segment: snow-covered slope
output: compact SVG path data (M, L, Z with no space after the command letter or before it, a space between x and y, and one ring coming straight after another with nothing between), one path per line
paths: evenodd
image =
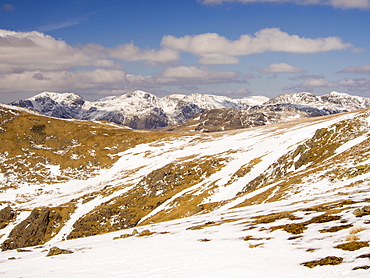
M1 112L0 221L0 242L3 250L0 254L0 272L3 277L44 277L48 276L113 277L246 277L298 277L367 277L369 268L370 216L369 200L370 164L370 109L271 125L255 128L215 133L142 132L120 128L116 126L73 120L60 120L2 107ZM45 256L53 245L75 253L49 257ZM140 232L132 236L134 227Z

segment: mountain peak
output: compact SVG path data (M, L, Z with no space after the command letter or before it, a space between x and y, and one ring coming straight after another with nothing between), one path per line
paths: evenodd
M83 99L82 97L74 93L69 92L63 93L59 93L53 92L45 91L41 93L27 99L28 100L34 100L42 98L49 98L57 102L66 101L73 101L81 99Z
M132 97L137 97L147 99L152 98L154 98L152 97L157 98L155 95L141 90L135 90L137 91L133 91L128 93L122 96L129 97L127 98Z
M318 101L318 99L314 94L307 92L297 92L299 93L294 93L282 94L277 97L266 102L266 104L282 104L286 103L293 104L297 104L301 105L310 104Z

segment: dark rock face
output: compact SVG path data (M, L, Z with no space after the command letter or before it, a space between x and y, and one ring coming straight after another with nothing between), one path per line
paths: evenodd
M38 245L44 243L44 242L54 225L62 219L61 215L57 212L49 208L43 208L41 209L34 209L28 218L24 220L13 229L10 234L8 239L3 242L2 247L1 245L2 250L7 250L25 247Z
M147 114L139 116L130 117L126 119L123 123L123 124L135 129L154 129L168 126L170 121L169 121L168 117L161 108L153 108L151 112Z
M14 211L10 206L6 207L1 210L0 211L0 229L2 229L6 227L9 223L11 220L15 219L16 215Z
M195 104L186 102L181 100L180 100L176 106L176 108L175 109L177 114L176 119L179 123L182 123L196 115L200 114L206 111L206 110L201 108Z

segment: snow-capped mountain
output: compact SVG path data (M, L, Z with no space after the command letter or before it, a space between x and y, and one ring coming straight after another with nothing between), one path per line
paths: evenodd
M330 111L333 113L353 111L370 107L370 98L363 97L351 95L345 93L341 93L333 91L328 94L321 96L317 96L311 93L305 92L296 93L292 94L283 94L277 97L278 98L271 99L265 103L266 105L273 104L293 104L315 108Z
M11 104L35 110L45 115L60 118L72 118L95 121L106 120L114 123L128 126L137 129L150 129L182 123L195 115L214 108L244 108L250 105L268 100L268 98L261 97L240 99L235 100L227 97L219 96L195 94L189 95L171 95L161 98L149 93L141 91L136 91L119 96L107 97L92 102L84 100L78 95L71 93L60 94L49 92L44 92L28 99L14 102Z
M370 194L368 189L370 181L370 109L293 121L249 129L226 131L222 133L170 132L137 131L108 123L76 120L65 120L47 117L15 107L0 105L0 247L0 272L2 277L101 277L244 277L247 272L249 277L368 277L370 242Z
M316 96L310 93L285 94L273 99L261 96L248 97L240 99L234 99L223 96L196 94L186 95L175 94L160 98L152 94L142 91L135 91L121 96L106 97L95 101L87 101L75 94L71 93L61 94L49 92L42 93L28 99L14 102L11 104L35 110L45 115L60 118L89 120L94 121L106 120L117 124L124 125L136 129L152 129L182 124L196 115L216 109L230 109L221 113L227 113L229 119L233 118L236 122L240 116L248 119L239 125L233 125L235 129L282 121L286 121L292 118L310 117L357 110L370 107L370 99L341 93L333 92L323 96ZM212 122L205 119L209 113L202 117L203 121L201 125L205 122ZM257 112L261 115L256 122L253 122ZM228 124L224 123L220 125L232 127ZM207 130L202 127L197 130ZM285 111L289 111L285 117ZM213 115L217 112L209 112Z

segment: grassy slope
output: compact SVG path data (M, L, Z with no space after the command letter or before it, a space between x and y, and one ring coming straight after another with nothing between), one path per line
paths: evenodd
M69 238L83 237L112 231L134 226L144 217L156 209L163 207L141 224L154 223L212 211L228 202L207 202L208 197L222 189L217 183L220 179L227 180L224 184L225 188L257 171L260 164L265 163L263 149L258 156L240 159L240 164L228 176L211 179L200 188L192 189L223 169L243 153L243 151L222 146L215 154L209 155L198 153L178 158L142 176L141 181L123 194L113 195L121 188L109 188L73 199L61 206L70 208L66 210L55 207L51 209L62 213L55 223L47 223L47 230L35 243L42 244L56 234L78 206L85 205L103 195L108 200L98 204L76 221ZM44 182L59 183L67 179L85 179L97 174L96 170L110 167L119 157L114 155L142 143L155 142L151 147L160 149L163 145L157 140L180 138L182 134L143 132L130 130L107 124L78 121L64 121L21 112L2 109L1 138L0 152L2 156L1 172L10 179L2 182L4 191L23 182L33 184ZM355 192L356 186L363 190L363 184L369 181L367 175L370 168L367 162L369 155L369 141L365 139L349 149L337 154L335 149L350 141L368 134L368 115L365 111L357 117L349 116L350 120L344 120L317 130L312 137L302 142L276 160L269 161L269 166L246 184L236 197L229 200L237 200L240 207L288 199L304 191L304 187L324 180L334 185L332 189L321 190L320 193L332 192L341 196ZM217 133L210 135L197 135L185 149L191 145L212 144L225 135L236 136L243 131L225 133ZM255 131L267 134L287 131L296 126L296 122L255 129ZM337 115L318 119L311 119L299 122L309 125L336 119ZM285 227L279 226L275 229L303 229L309 225L304 220L300 225ZM59 165L59 172L53 175L48 165ZM342 182L337 191L338 180ZM259 190L260 194L253 194Z

